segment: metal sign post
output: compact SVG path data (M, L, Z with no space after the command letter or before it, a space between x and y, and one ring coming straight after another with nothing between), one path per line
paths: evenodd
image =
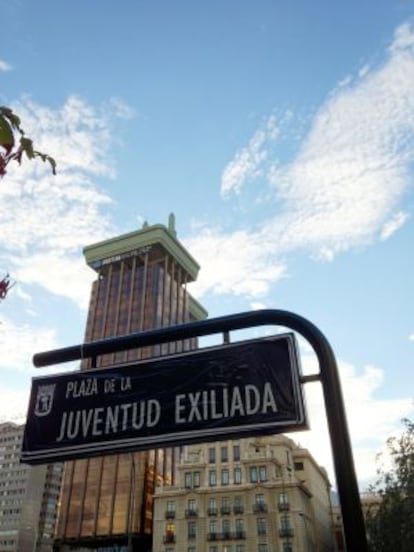
M339 377L335 356L329 343L321 331L308 320L296 314L281 310L260 310L159 329L104 340L37 354L33 359L34 365L38 367L86 358L95 358L100 355L147 346L176 341L218 333L222 333L226 336L231 331L265 325L274 325L286 327L299 333L309 342L317 356L319 364L319 374L302 377L302 384L311 381L320 381L322 386L332 449L334 465L342 514L346 545L349 552L367 552L367 541L356 476Z

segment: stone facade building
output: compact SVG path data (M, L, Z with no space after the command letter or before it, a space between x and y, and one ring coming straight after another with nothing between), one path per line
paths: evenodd
M288 437L280 435L189 446L179 468L179 480L175 486L159 486L154 497L153 552L333 552L334 545L330 496L330 484L325 470L318 465L307 450L299 447Z

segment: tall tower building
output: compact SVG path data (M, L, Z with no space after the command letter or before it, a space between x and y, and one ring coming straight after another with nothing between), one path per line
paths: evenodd
M144 224L143 229L88 246L84 250L85 261L98 275L92 287L85 337L85 342L198 320L207 317L206 310L187 292L186 285L197 278L199 266L176 238L174 215L170 215L168 226ZM151 549L152 518L152 498L156 484L175 484L181 452L180 448L122 454L66 462L57 529L56 549L74 551L105 550L105 552L135 550L146 552ZM194 348L197 340L188 341L104 355L97 359L97 367L104 367ZM81 369L91 368L91 360L84 360Z

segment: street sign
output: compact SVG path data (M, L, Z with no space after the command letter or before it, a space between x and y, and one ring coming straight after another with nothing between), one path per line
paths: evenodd
M102 369L86 370L57 375L33 378L21 458L23 462L31 464L44 463L91 456L155 448L270 433L276 433L304 429L307 425L300 381L300 372L296 342L293 332L268 338L242 342Z

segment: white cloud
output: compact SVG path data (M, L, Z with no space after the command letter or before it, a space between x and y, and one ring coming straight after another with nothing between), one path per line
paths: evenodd
M362 78L367 74L368 74L370 70L370 66L368 65L364 65L363 67L359 69L358 74L359 77Z
M0 59L0 72L6 72L11 70L12 68L12 67L9 63L4 60Z
M414 333L412 334L410 334L408 339L411 341L414 341Z
M394 40L390 47L390 51L394 53L399 50L406 50L414 48L414 35L411 27L409 23L404 23L397 28L395 33Z
M186 246L200 263L202 268L196 282L192 285L192 294L201 295L209 291L218 294L225 294L232 293L238 295L244 294L249 297L259 297L265 295L269 290L270 283L282 278L285 272L285 267L283 263L276 260L269 262L269 253L259 234L249 234L243 230L227 235L216 230L204 229L195 239L184 240Z
M372 366L365 366L362 371L358 371L355 367L345 362L339 362L339 370L349 430L352 442L354 458L358 479L364 486L373 481L376 471L376 456L382 449L387 438L399 432L401 418L413 414L414 408L411 397L396 399L380 399L375 396L383 383L384 373L382 369ZM310 431L302 432L291 436L311 451L320 464L327 468L332 482L334 482L334 473L331 450L331 445L327 426L324 402L321 385L317 383L305 384L305 391L310 423ZM317 373L317 361L312 357L302 357L305 373Z
M339 88L347 86L351 83L353 79L352 75L348 75L346 76L338 82L338 86Z
M361 70L361 76L334 91L315 115L308 133L290 162L280 160L278 151L293 121L291 116L282 117L277 126L274 115L258 128L246 147L240 149L223 170L220 193L228 198L233 194L241 195L246 184L253 186L257 197L261 196L266 178L271 191L267 193L267 210L274 212L258 227L251 229L236 230L226 233L220 230L199 231L199 236L187 241L190 249L203 265L199 282L194 286L198 293L246 293L254 297L264 294L285 272L286 256L293 251L301 249L320 259L331 260L338 254L351 248L367 245L374 241L387 239L405 223L409 216L400 209L401 199L411 184L410 171L414 155L414 30L408 25L403 25L396 30L394 41L382 65ZM255 206L250 194L247 208L251 214Z
M136 111L127 104L122 98L116 97L112 97L109 102L110 106L113 108L115 113L119 118L129 120L135 118L137 115Z
M117 114L106 109L93 108L77 96L70 96L60 108L54 110L35 103L29 98L24 98L14 107L22 120L22 125L29 137L33 138L36 149L46 152L57 160L57 176L52 175L49 166L41 162L24 159L21 166L9 164L6 185L0 187L0 222L1 226L0 245L2 256L8 259L8 270L22 283L37 283L53 293L70 298L81 307L86 307L90 281L93 273L85 267L81 257L81 249L85 244L105 238L112 232L108 216L103 213L103 208L111 203L110 197L98 188L92 179L101 176L112 178L114 171L108 153L111 142L109 117ZM121 105L126 108L119 99L117 112Z
M233 160L228 163L223 172L221 180L221 193L224 197L230 193L239 193L243 185L250 180L255 178L262 174L261 164L267 159L268 152L266 148L268 142L276 140L279 134L279 128L277 118L272 113L255 133L249 141L248 145L237 152Z
M17 389L0 383L0 395L2 399L0 402L0 423L5 422L12 422L20 424L25 423L28 405L30 390L28 382L26 382L26 386Z
M44 329L27 325L29 324L17 325L11 321L2 317L0 336L0 369L16 371L27 373L32 373L32 355L37 351L53 349L57 347L55 331L50 329Z
M381 240L386 240L395 232L406 222L409 217L407 213L402 212L398 212L393 214L390 219L384 224L382 229L380 235Z
M378 71L373 71L349 88L342 89L329 99L316 115L311 130L293 162L285 166L276 165L271 174L271 181L278 198L284 200L284 214L275 221L270 221L267 228L280 232L281 227L288 229L283 232L284 243L288 248L307 247L315 251L324 249L334 254L354 246L368 243L380 235L385 224L388 235L405 221L406 217L394 211L409 184L409 166L414 158L414 98L412 91L414 84L414 52L398 49Z
M32 303L33 299L30 294L27 293L24 289L22 285L18 284L17 284L14 290L14 293L22 300L27 303Z
M54 110L48 107L40 105L27 97L18 102L14 106L22 121L22 125L28 136L34 139L35 147L41 151L46 151L58 160L58 173L66 171L80 170L89 175L101 175L110 176L113 172L108 155L110 139L109 119L100 110L89 105L79 97L74 95L68 97L65 103L58 109ZM28 171L33 171L33 167L26 163Z
M76 302L81 308L86 309L88 305L91 283L95 276L93 271L87 267L84 261L79 256L67 254L63 255L59 250L52 250L48 252L29 255L15 259L15 276L19 281L23 281L28 284L39 284L52 293L59 296L66 297ZM48 268L45 274L45 267Z
M254 301L250 303L250 308L253 310L258 310L265 309L267 308L265 304L261 302L255 301Z

